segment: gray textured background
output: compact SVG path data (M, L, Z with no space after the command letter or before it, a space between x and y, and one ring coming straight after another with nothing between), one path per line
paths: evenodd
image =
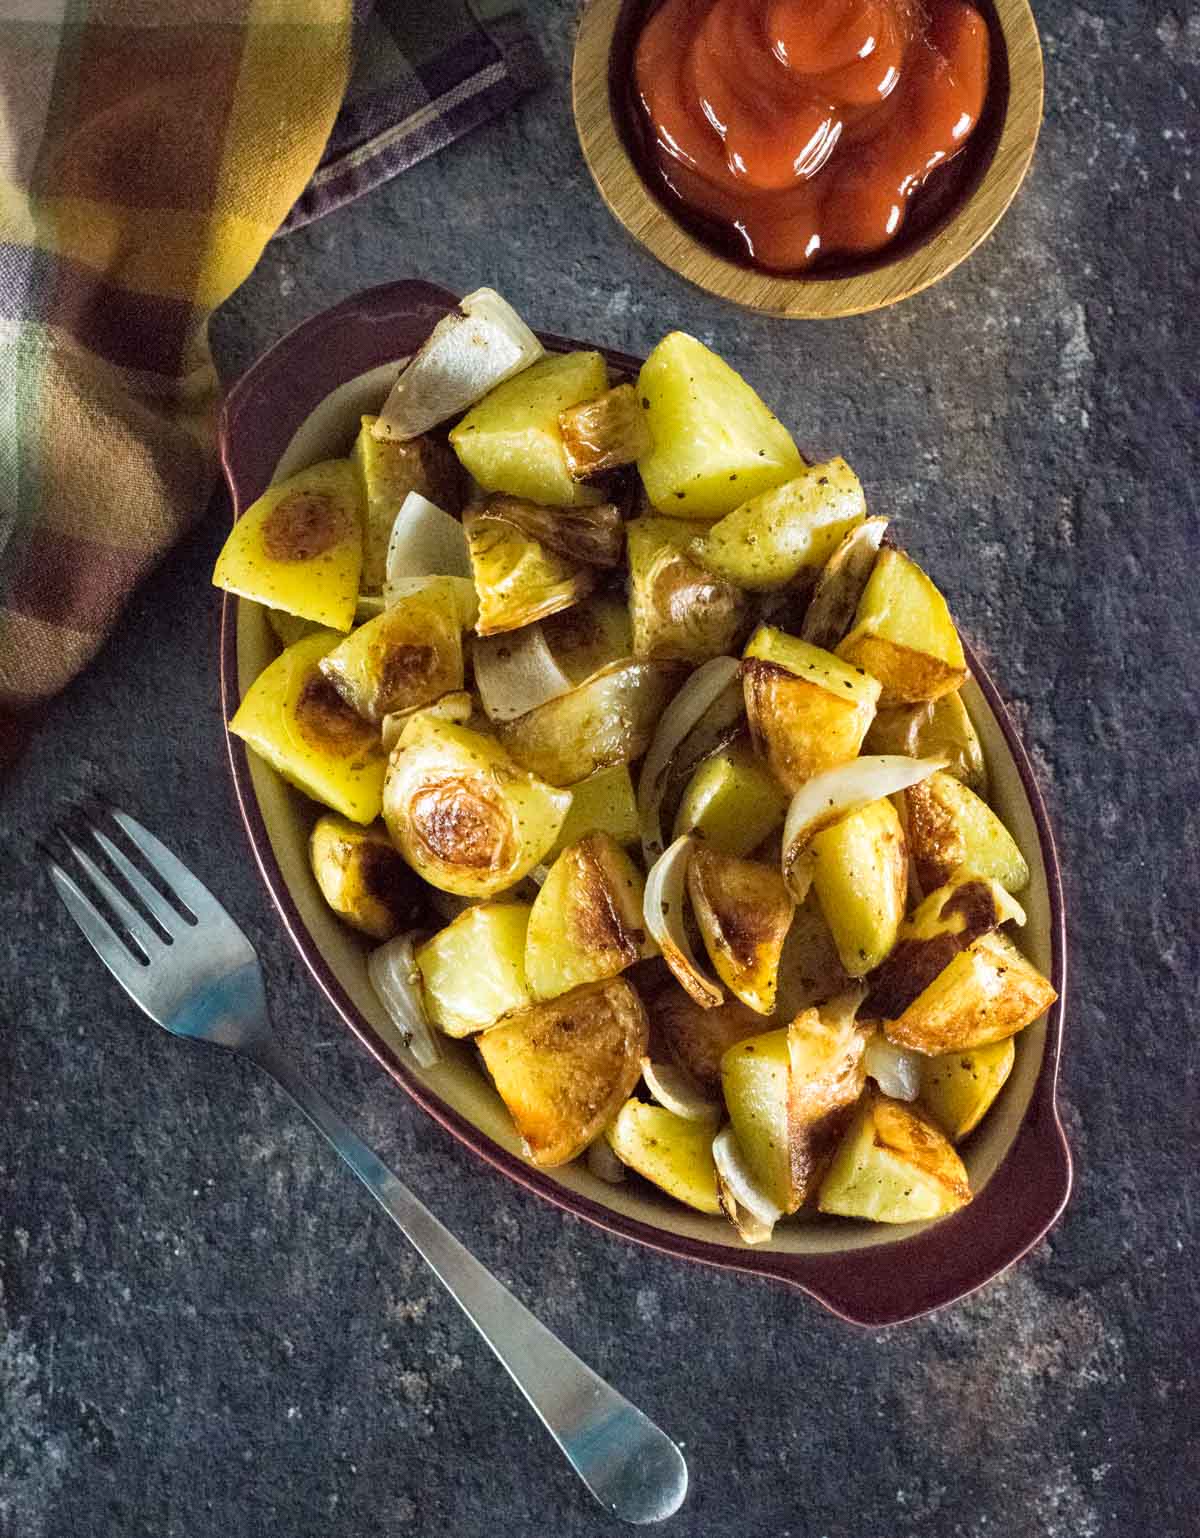
M0 1142L0 1530L6 1538L386 1538L611 1533L436 1286L281 1096L248 1068L174 1043L138 1018L79 944L36 868L29 840L81 791L103 785L166 836L222 892L261 950L278 1021L307 1071L526 1302L686 1445L695 1480L677 1538L1121 1537L1196 1533L1194 1175L1198 860L1196 634L1196 141L1200 11L1042 2L1048 114L1033 176L996 236L948 282L886 314L817 326L748 319L679 283L627 242L597 201L571 135L566 85L573 5L531 0L555 82L516 111L360 204L274 246L214 327L221 368L231 377L295 322L357 288L407 274L502 289L536 324L640 351L673 326L693 330L751 376L814 454L844 452L941 583L1018 710L1058 823L1069 888L1073 974L1063 1101L1080 1177L1066 1218L1030 1260L962 1306L887 1333L856 1333L781 1288L688 1268L597 1234L502 1182L411 1107L331 1016L288 946L252 871L224 767L215 667L217 599L206 583L227 516L219 507L137 599L97 665L65 698L0 799L0 1067L4 1073Z

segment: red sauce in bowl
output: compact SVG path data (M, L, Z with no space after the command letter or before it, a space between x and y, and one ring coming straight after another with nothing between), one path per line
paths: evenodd
M707 0L664 0L643 25L634 54L635 85L655 169L685 209L727 234L751 262L770 271L801 271L829 257L860 258L888 246L901 231L912 199L929 177L963 151L984 110L989 78L989 31L982 14L962 0Z

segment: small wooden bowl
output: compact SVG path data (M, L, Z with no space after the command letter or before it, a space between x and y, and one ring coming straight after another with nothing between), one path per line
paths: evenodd
M1028 0L977 0L992 34L992 79L985 114L977 133L986 136L983 148L974 152L972 172L946 216L912 239L901 238L875 257L823 275L772 275L726 259L683 225L649 187L631 152L624 97L632 77L632 50L640 25L651 9L650 0L590 0L581 15L572 69L573 110L583 155L605 203L624 228L663 264L706 291L750 309L787 318L833 318L880 309L918 293L946 276L990 234L1011 203L1030 166L1041 124L1044 88L1043 60L1036 24Z

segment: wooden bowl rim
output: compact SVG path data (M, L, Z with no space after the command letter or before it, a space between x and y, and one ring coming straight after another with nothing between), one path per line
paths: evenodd
M424 1084L361 1014L305 924L278 863L253 784L247 748L227 727L238 705L237 599L225 594L220 620L219 665L222 716L234 792L256 865L292 942L319 987L352 1033L400 1087L442 1127L513 1182L596 1226L670 1256L773 1279L800 1290L849 1323L869 1328L908 1321L968 1296L1029 1253L1063 1212L1073 1184L1072 1158L1056 1103L1067 989L1065 900L1052 825L1031 764L1009 712L978 658L965 647L968 664L1000 728L1031 809L1046 873L1053 983L1059 997L1048 1013L1044 1054L1025 1114L1004 1157L975 1202L910 1237L872 1247L816 1254L734 1249L667 1230L621 1213L564 1186L502 1147ZM414 350L436 322L458 303L456 295L422 280L403 280L362 292L299 324L244 373L227 396L218 427L220 458L237 518L265 488L294 431L338 385ZM602 348L613 365L635 368L640 360ZM542 334L550 346L586 346L570 339Z
M816 319L846 317L886 307L918 293L947 276L985 240L1008 209L1028 171L1040 131L1044 97L1044 65L1037 25L1029 0L990 0L1005 44L1009 81L1000 136L981 180L950 220L916 248L870 271L852 276L778 276L753 270L720 256L679 222L651 190L627 150L618 127L609 87L609 59L618 22L627 0L589 0L580 17L572 66L572 103L577 134L586 164L605 204L627 232L665 266L707 292L749 309L781 318Z

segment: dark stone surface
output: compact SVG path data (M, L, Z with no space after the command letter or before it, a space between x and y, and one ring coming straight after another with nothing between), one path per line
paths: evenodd
M570 132L566 86L572 6L539 0L529 7L555 66L556 86L357 206L273 247L214 327L222 369L230 376L293 323L359 287L415 272L463 289L493 282L537 324L641 351L672 325L693 330L747 372L815 453L843 451L940 581L1019 710L1061 833L1070 899L1073 978L1063 1096L1080 1175L1068 1215L1030 1260L962 1306L888 1333L856 1333L786 1290L687 1268L602 1236L510 1187L429 1123L372 1065L317 997L257 884L226 780L215 674L217 602L206 581L227 522L221 505L138 597L95 668L65 698L0 799L0 1052L5 1100L0 1125L0 1530L6 1538L380 1538L610 1532L453 1307L283 1098L248 1067L174 1043L136 1015L76 938L38 871L30 840L81 792L102 785L156 828L222 893L261 951L280 1029L310 1075L538 1314L687 1445L694 1491L671 1530L683 1538L1124 1537L1195 1533L1194 1377L1198 1306L1194 1243L1197 816L1195 148L1200 13L1182 8L1039 6L1048 64L1048 117L1032 178L997 235L948 282L884 315L815 326L748 319L679 283L627 242L597 201Z

